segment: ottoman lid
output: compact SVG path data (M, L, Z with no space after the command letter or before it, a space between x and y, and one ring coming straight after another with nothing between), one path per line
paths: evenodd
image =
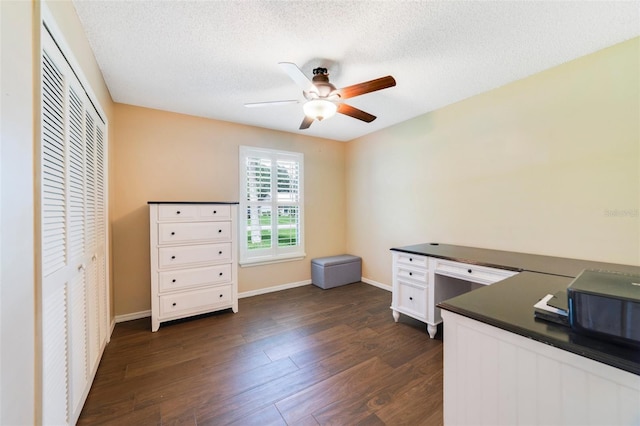
M342 255L327 257L312 259L311 263L321 266L329 266L356 262L360 261L360 257L346 254Z

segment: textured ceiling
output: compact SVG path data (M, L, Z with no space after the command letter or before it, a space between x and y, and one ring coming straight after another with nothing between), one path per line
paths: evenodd
M239 1L115 1L75 0L74 4L114 101L129 104L344 141L378 130L640 35L640 1L632 1ZM258 108L244 108L243 103L295 99L304 100L301 90L277 64L284 61L296 63L310 79L314 67L323 66L329 69L331 82L338 88L389 75L395 76L398 86L350 99L345 102L379 117L369 124L339 114L330 119L313 123L308 130L297 130L303 117L302 103Z

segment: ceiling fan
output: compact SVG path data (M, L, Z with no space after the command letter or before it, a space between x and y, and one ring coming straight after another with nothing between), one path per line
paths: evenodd
M387 76L338 89L329 82L329 76L327 68L318 67L313 70L313 77L310 81L296 64L288 62L277 63L302 90L306 101L303 106L305 116L300 126L300 130L309 128L315 119L319 121L333 116L336 112L367 122L372 122L377 117L366 112L342 102L344 100L368 93L395 86L397 81L391 76ZM298 100L275 101L252 103L244 103L245 107L257 107L298 103Z

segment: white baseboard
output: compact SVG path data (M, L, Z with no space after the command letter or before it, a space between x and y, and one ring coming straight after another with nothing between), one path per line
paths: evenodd
M391 292L392 290L392 286L378 282L375 281L364 277L363 278L362 276L361 281L368 284L382 289Z
M150 317L151 315L151 310L148 310L144 311L136 312L128 314L118 315L115 318L115 322L117 323L129 321L143 318Z
M270 293L279 291L311 284L312 282L310 279L302 281L284 284L266 288L244 292L238 294L238 298L243 298L250 297L258 295Z
M116 323L115 318L113 318L110 323L110 331L108 335L107 343L110 342L112 334L113 334L115 327Z
M312 284L311 279L302 281L284 284L255 290L239 293L237 297L244 298L280 291L293 288ZM118 315L115 318L115 323L124 322L149 317L152 315L150 310L145 311L135 312L130 314ZM392 291L391 286L384 284L362 277L361 281L365 283L388 291Z

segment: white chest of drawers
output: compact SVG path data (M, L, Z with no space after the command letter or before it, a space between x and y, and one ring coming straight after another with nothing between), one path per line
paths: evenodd
M437 332L437 325L442 322L440 310L436 305L445 300L475 289L480 286L489 285L516 274L512 271L469 264L404 252L394 251L393 256L392 310L394 321L398 321L401 313L426 323L429 336L433 339Z
M214 311L231 308L233 312L238 312L237 279L237 203L225 203L173 202L169 203L149 202L150 228L152 331L157 331L162 322Z

